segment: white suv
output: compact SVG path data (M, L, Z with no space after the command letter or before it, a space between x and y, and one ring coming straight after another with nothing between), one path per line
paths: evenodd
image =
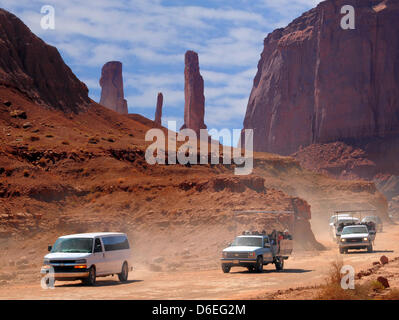
M57 239L54 245L47 248L51 252L45 256L41 273L46 276L46 283L49 283L49 277L54 276L53 280L65 281L78 280L82 280L84 284L94 285L96 281L96 277L102 277L117 274L121 282L126 282L128 278L128 272L132 270L131 257L131 251L128 240L127 235L122 233L86 233L63 236Z

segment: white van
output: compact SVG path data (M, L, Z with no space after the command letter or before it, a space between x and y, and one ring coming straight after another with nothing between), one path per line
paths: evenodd
M47 276L47 284L49 276L54 276L53 280L65 281L78 280L82 280L84 284L94 285L96 281L96 277L102 277L117 274L121 282L126 282L128 278L128 272L132 270L131 251L127 235L123 233L110 233L89 233L69 235L63 236L58 238L53 246L48 247L50 253L45 256L41 273Z

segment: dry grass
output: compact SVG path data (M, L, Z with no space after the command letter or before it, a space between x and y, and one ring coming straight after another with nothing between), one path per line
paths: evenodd
M340 271L343 265L344 265L342 261L336 261L331 264L331 269L326 279L326 284L321 288L320 292L316 298L316 300L370 300L374 299L383 300L399 300L399 290L397 289L390 290L388 293L384 294L385 288L379 281L375 280L368 281L362 284L355 284L355 289L348 289L346 290L341 287L341 275Z
M348 289L346 290L341 287L341 268L344 266L343 261L336 261L331 264L331 269L328 275L326 280L326 284L322 287L321 291L316 298L318 300L366 300L370 299L369 294L371 290L372 292L371 283L366 284L362 285L355 285L355 289Z

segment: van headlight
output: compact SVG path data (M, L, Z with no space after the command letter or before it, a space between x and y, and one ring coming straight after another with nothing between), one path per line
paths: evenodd
M368 238L366 237L362 239L365 241L368 241Z
M222 252L222 256L223 258L227 258L227 252Z
M49 259L44 259L43 264L44 265L49 265L50 263Z
M341 242L346 242L346 239L341 239Z
M78 264L86 264L87 262L87 260L85 259L79 259L81 260L76 260L75 263Z

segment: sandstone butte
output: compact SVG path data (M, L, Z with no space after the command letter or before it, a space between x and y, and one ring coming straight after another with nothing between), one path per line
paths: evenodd
M185 70L184 74L185 78L184 90L185 94L184 123L180 130L187 128L195 131L199 138L200 129L206 129L207 127L204 122L205 106L204 85L204 81L200 73L198 53L191 51L187 51L185 55Z
M303 147L316 143L324 143L340 141L365 148L369 154L386 156L392 164L397 162L399 139L399 18L399 0L360 0L356 1L338 0L329 0L320 3L317 7L305 13L284 28L275 30L266 37L245 116L244 129L254 129L254 150L289 155ZM355 30L345 30L340 27L341 20L344 15L340 13L341 7L348 4L354 6L356 15Z
M100 85L102 89L101 94L100 104L108 108L121 114L127 114L128 112L127 102L124 98L124 93L122 73L122 63L118 61L110 61L103 66L100 81Z
M0 85L10 88L16 89L24 94L30 99L38 104L60 110L67 113L72 112L76 113L86 109L91 102L88 96L88 89L85 84L78 79L64 62L61 56L56 48L47 44L32 33L28 27L19 19L14 15L0 8Z
M161 125L162 121L162 115L163 99L163 95L162 93L158 93L157 100L156 110L155 114L155 118L154 122L159 125Z

